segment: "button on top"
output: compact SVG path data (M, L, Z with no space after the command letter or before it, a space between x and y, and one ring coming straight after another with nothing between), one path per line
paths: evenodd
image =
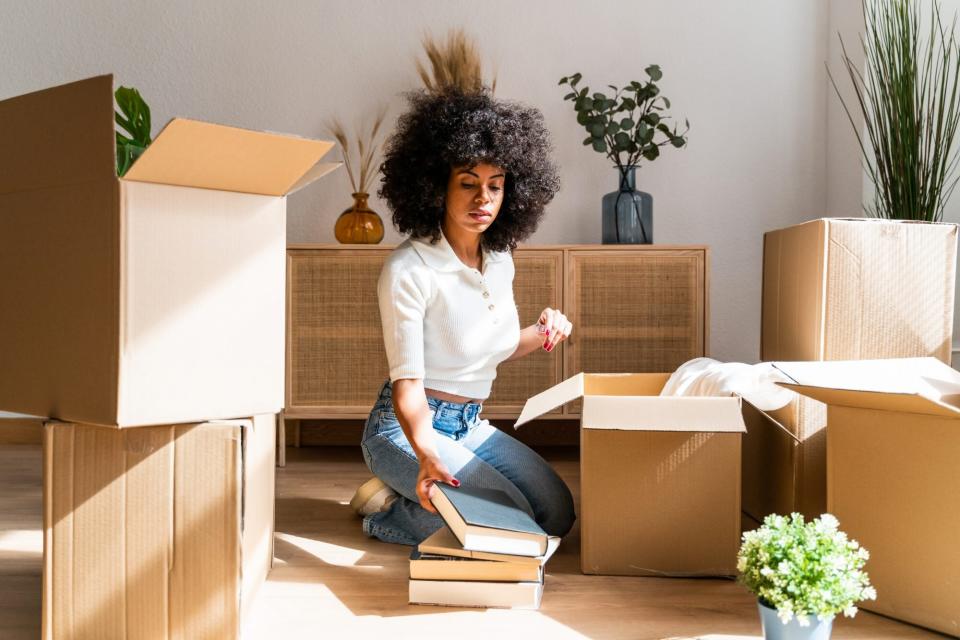
M493 311L495 309L495 305L491 304L488 307L489 310Z
M483 295L484 298L489 298L490 295L488 291L483 291L482 295Z

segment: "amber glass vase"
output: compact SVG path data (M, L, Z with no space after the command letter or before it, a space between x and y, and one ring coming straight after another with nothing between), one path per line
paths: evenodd
M380 216L369 208L368 203L369 194L364 192L357 192L352 194L354 201L353 206L342 213L335 224L335 236L338 242L346 244L377 244L384 238L384 227Z

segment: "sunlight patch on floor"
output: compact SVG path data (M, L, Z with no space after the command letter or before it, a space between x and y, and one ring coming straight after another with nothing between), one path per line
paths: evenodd
M279 532L275 534L278 540L288 543L328 564L338 566L354 566L365 555L364 551L289 534ZM378 566L366 566L362 568L383 568Z
M585 640L590 638L537 611L510 610L444 611L444 607L417 606L409 611L426 611L422 614L416 613L386 617L378 616L365 616L358 619L360 632L369 627L372 638L384 632L392 638L454 637L458 639L473 638L489 640L496 637L507 638L519 637L546 638L553 640Z
M43 547L43 537L42 530L38 529L32 529L28 530L12 530L0 531L0 552L15 552L19 554L29 554L42 555Z
M762 640L762 636L750 635L711 634L705 635L664 638L664 640Z

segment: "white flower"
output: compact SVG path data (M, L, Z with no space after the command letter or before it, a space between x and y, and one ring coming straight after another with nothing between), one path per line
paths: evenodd
M788 624L792 618L792 612L788 609L779 609L777 614L779 618L783 624Z
M845 608L843 612L844 616L851 618L855 616L858 610L856 606L850 605Z
M810 626L810 622L809 618L805 615L797 615L797 621L801 627L805 627Z
M870 586L864 588L862 594L865 599L875 600L877 596L877 593L874 587Z
M780 573L785 574L789 574L791 570L792 566L788 561L781 561L777 569Z
M825 528L829 530L835 530L839 527L839 523L836 517L828 513L826 513L821 515L819 519Z
M764 567L760 569L760 574L765 577L768 577L774 574L774 572L770 567L766 566L764 566Z

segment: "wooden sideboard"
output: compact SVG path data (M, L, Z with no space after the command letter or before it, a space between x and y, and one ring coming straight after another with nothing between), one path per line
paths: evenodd
M519 360L500 365L490 398L483 404L485 418L516 419L526 398L580 372L668 372L689 359L708 354L708 304L709 250L706 246L616 245L549 245L519 247L514 254L516 269L514 291L522 326L534 323L543 307L560 308L574 324L573 336L551 353L540 350ZM392 246L292 244L287 251L287 367L285 419L365 419L388 372L382 338L376 286L381 267ZM579 403L572 403L544 417L578 418Z

